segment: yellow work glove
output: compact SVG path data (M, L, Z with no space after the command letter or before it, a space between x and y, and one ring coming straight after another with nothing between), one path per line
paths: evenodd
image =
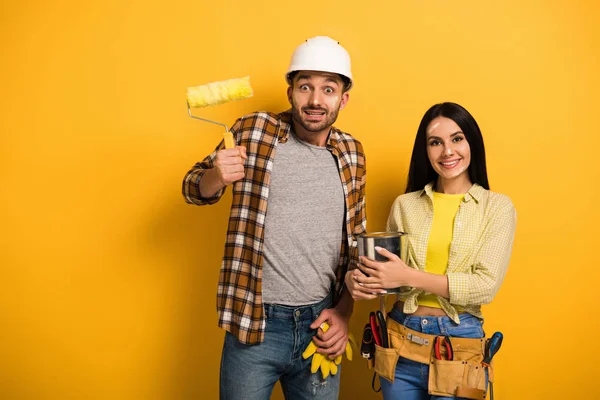
M330 374L335 375L338 371L338 366L342 360L342 355L340 355L333 360L322 354L316 352L317 347L313 341L311 341L301 356L305 359L307 359L312 356L311 367L311 373L315 373L320 369L324 379L328 377ZM352 360L353 352L353 346L356 346L356 342L352 334L349 332L349 340L346 345L345 353L348 360ZM325 332L329 329L329 325L325 322L321 325L321 329Z

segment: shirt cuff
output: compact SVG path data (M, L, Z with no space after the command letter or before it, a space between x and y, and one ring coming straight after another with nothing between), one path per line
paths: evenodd
M187 181L189 197L195 205L208 205L216 203L223 195L225 191L225 187L220 190L211 197L202 197L200 190L200 182L202 177L206 172L206 170L200 170L189 173L193 176L188 178L188 183Z
M449 300L450 304L462 306L468 305L469 301L469 275L462 273L448 273L447 276L448 278Z

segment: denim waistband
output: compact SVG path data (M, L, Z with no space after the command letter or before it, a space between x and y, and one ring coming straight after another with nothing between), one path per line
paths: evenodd
M264 304L265 312L267 319L303 320L308 320L312 321L316 319L323 310L331 307L333 303L333 293L330 293L322 300L316 303L307 305L293 306L274 304Z
M449 316L412 316L414 315L404 313L399 307L394 306L388 315L391 318L402 325L409 327L413 325L419 326L423 324L423 321L427 321L424 323L436 324L440 327L448 325L457 325ZM461 324L466 323L482 324L483 321L473 315L466 313L459 313L459 319Z

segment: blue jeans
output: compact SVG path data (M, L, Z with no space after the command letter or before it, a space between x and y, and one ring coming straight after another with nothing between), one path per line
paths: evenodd
M318 303L306 306L264 305L267 319L264 341L256 345L248 345L240 343L237 338L228 332L226 334L223 349L220 374L220 400L268 400L277 381L280 381L286 400L325 399L338 399L341 369L335 374L323 379L320 371L312 375L310 369L311 358L304 360L301 355L317 331L310 328L311 323L316 319L322 310L332 307L331 295Z
M381 386L384 399L388 400L395 399L407 400L462 399L455 397L432 396L428 394L429 364L423 364L400 357L396 366L394 383L380 377ZM404 313L395 306L388 316L394 320L410 329L432 335L447 335L451 337L476 338L484 338L483 324L478 318L466 313L459 314L460 324L456 324L448 316L438 317L426 317L412 316Z

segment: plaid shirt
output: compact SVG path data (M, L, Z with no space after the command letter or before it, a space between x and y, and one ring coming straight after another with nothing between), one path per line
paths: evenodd
M228 228L217 293L217 309L219 317L219 326L235 335L242 343L255 344L263 341L266 322L262 299L262 278L264 225L269 193L270 176L278 142L286 143L291 127L291 111L278 114L257 112L238 119L231 129L238 145L246 147L248 157L245 161L245 177L232 185L233 195ZM358 261L357 245L354 236L363 233L366 228L365 197L365 158L361 143L347 134L332 127L325 147L336 157L345 198L345 224L343 228L345 237L341 245L336 284L336 297L340 296L346 271L355 268ZM186 175L183 182L183 192L186 202L198 205L213 204L221 198L225 188L210 198L201 198L199 184L204 172L213 167L217 151L223 148L222 142L208 157L195 165Z
M450 318L459 323L457 307L461 310L482 319L481 305L489 303L499 289L506 273L510 259L516 224L516 214L513 204L507 196L489 191L475 183L467 193L461 203L455 219L446 275L448 276L450 299L437 296L442 308ZM399 196L395 201L391 209L387 225L387 231L403 231L408 233L409 244L407 265L421 271L425 271L428 242L433 220L433 183L429 183L424 189ZM414 313L418 306L417 297L425 292L421 289L406 288L397 296L404 302L404 313Z

